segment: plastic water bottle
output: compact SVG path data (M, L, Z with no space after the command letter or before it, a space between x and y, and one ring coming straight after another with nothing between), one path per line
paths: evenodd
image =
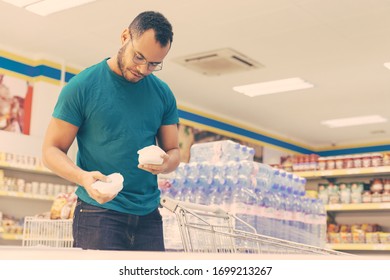
M256 166L257 166L255 162L247 160L243 160L239 162L239 170L240 175L242 175L248 177L255 176L257 172L256 173L257 169Z
M214 176L212 177L219 177L223 178L227 176L228 175L227 172L227 164L225 163L219 162L214 165Z
M277 170L279 171L279 175L278 182L279 186L283 186L286 185L287 177L287 172L284 170Z
M176 177L180 177L184 178L188 176L189 174L189 169L190 169L188 164L183 162L181 162L177 168L175 172L176 173Z
M234 183L234 181L231 176L227 176L227 177L223 185L221 185L220 195L221 195L220 207L225 211L227 212L231 212L231 202L232 190L233 190L236 183Z
M274 207L275 203L274 201L274 197L270 189L264 192L262 207L263 206L264 207L262 224L263 224L261 232L265 235L269 236L273 236L274 232L272 227L274 223Z
M265 228L268 222L266 217L264 213L264 195L262 190L257 186L255 189L255 193L257 197L256 202L257 200L257 203L255 207L256 223L256 230L258 234L265 235Z
M230 140L224 140L217 144L221 145L221 155L220 160L225 162L228 161L232 160L235 161L239 161L241 152L240 150L241 146L242 145L238 143Z
M215 176L212 180L208 194L207 204L211 206L220 206L222 202L222 200L221 193L220 193L222 188L225 183L225 179L223 177Z
M215 173L215 165L210 163L206 161L204 161L199 163L200 167L199 167L201 171L200 172L200 177L204 177L211 180L216 174Z
M282 193L282 200L284 203L285 210L284 215L284 226L285 230L283 238L287 240L294 241L296 240L294 228L294 223L293 219L294 211L294 199L291 193L291 188L285 188L287 189L283 192Z
M302 198L299 193L298 189L294 189L293 192L293 203L292 208L293 206L293 217L294 239L293 241L300 243L305 243L305 235L304 216L304 212L302 202Z
M243 216L242 217L243 220L251 226L256 229L257 225L256 224L257 220L257 216L255 212L257 204L258 204L257 197L253 189L247 187L243 187L242 190L245 194L244 196L245 212Z
M270 184L269 188L272 189L276 184L279 187L282 183L282 175L284 171L279 169L273 169L273 173L269 183L271 183Z
M188 168L187 172L187 176L191 176L195 178L198 178L200 176L201 170L201 165L197 162L191 162L187 164Z
M306 194L306 190L305 188L307 180L304 178L299 177L301 178L299 178L298 189L299 191L301 196L304 196Z
M327 214L324 203L323 202L321 199L317 199L316 201L318 213L319 235L319 241L318 246L322 248L324 248L326 244L327 230Z
M232 190L231 195L231 212L235 215L240 219L244 220L244 216L246 211L245 203L246 199L246 193L243 192L241 186L237 184ZM245 229L246 227L240 223L238 223L236 229Z
M314 218L313 225L313 232L314 234L313 239L315 246L320 247L324 247L324 243L325 239L323 240L322 240L324 236L322 234L322 222L321 211L319 201L318 199L313 199L311 200L313 212L312 217Z
M311 245L316 246L317 240L317 236L315 222L314 224L315 218L315 208L313 207L313 203L311 198L304 197L303 200L303 208L305 215L305 226L304 224L306 234L305 243Z
M281 196L279 192L279 187L281 187L277 184L274 184L270 192L274 199L273 200L273 205L274 213L272 221L271 231L272 231L271 235L274 237L283 239L284 235L284 231L283 222L284 216L285 206L282 201Z
M294 178L294 174L288 172L284 184L287 190L287 188L292 188L293 184L294 184L293 182Z
M194 197L194 203L206 205L208 203L207 198L208 193L210 189L210 186L212 182L212 179L205 178L203 177L199 177L193 193Z
M219 171L220 173L224 172L226 177L228 175L230 176L238 178L239 174L241 174L241 163L237 161L228 161L226 164L225 170Z
M285 217L287 221L288 235L287 239L291 241L297 241L296 231L295 230L294 217L295 213L294 204L293 185L293 177L292 175L289 181L286 186L285 190L283 192L284 198L286 201L286 210Z
M263 190L263 191L271 189L272 185L272 180L274 172L274 169L270 166L265 164L259 163L254 163L255 172L255 179L257 183L257 186Z
M232 190L231 201L231 213L235 215L238 219L233 221L235 222L234 226L235 230L241 231L248 232L250 229L246 223L248 223L247 218L247 205L246 205L248 193L243 191L243 189L239 184ZM236 246L239 252L246 252L248 245L247 240L243 239L236 239Z
M190 158L190 162L195 162L208 161L212 163L223 161L225 162L231 160L239 160L239 154L240 144L230 140L220 140L222 141L217 141L202 143L196 143L191 146L190 151L191 156Z
M219 193L218 188L216 188L212 186L209 191L208 194L208 196L206 200L207 201L207 205L212 206L216 206L220 204L220 197Z
M311 200L312 216L313 220L312 222L313 232L313 245L320 247L322 246L321 237L321 222L319 205L316 198L315 200L314 198L312 199Z
M246 160L253 161L255 153L255 150L252 148L244 145L240 145L239 154L238 156L239 160Z
M186 178L186 179L183 183L183 187L185 191L184 195L182 199L184 201L195 203L195 199L196 193L199 187L199 177L194 177L190 176Z
M192 178L188 177L186 179L185 177L183 181L182 182L181 191L182 189L182 195L181 199L182 201L191 202L192 196L192 183L191 185Z
M160 213L162 217L163 223L163 227L164 239L165 247L167 251L182 251L183 247L178 226L175 214L169 210L164 207L160 209ZM162 192L162 196L169 197L175 199L181 199L182 187L181 183L183 179L179 178L171 179L171 188L167 189Z

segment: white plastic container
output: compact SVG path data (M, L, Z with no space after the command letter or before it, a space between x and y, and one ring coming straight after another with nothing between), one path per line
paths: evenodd
M163 163L163 159L162 156L167 153L159 147L155 145L151 145L138 150L139 157L138 160L140 164L154 164L159 165Z
M92 187L97 190L101 193L103 194L114 195L120 192L123 188L123 184L124 180L123 176L119 173L114 173L107 176L111 179L111 182L96 181L96 182L92 184Z

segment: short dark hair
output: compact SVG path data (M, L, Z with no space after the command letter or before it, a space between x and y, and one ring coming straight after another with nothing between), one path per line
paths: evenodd
M129 31L137 37L141 36L146 30L153 29L155 32L155 37L156 41L160 43L162 46L166 46L168 43L172 43L173 39L173 35L172 26L168 20L161 13L152 11L146 11L141 13L130 23L129 27Z

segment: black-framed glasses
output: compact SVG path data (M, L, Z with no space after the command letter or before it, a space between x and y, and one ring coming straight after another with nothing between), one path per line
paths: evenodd
M129 31L130 35L130 39L132 44L134 54L132 59L135 64L140 65L148 65L148 70L151 71L158 71L162 70L163 64L163 62L149 62L140 54L136 51L134 50L134 46L131 33Z

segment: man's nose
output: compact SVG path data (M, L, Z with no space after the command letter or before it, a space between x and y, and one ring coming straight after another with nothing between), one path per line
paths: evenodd
M147 68L149 68L149 65L147 64L143 64L145 65L138 65L138 71L143 75L148 75L151 71Z

